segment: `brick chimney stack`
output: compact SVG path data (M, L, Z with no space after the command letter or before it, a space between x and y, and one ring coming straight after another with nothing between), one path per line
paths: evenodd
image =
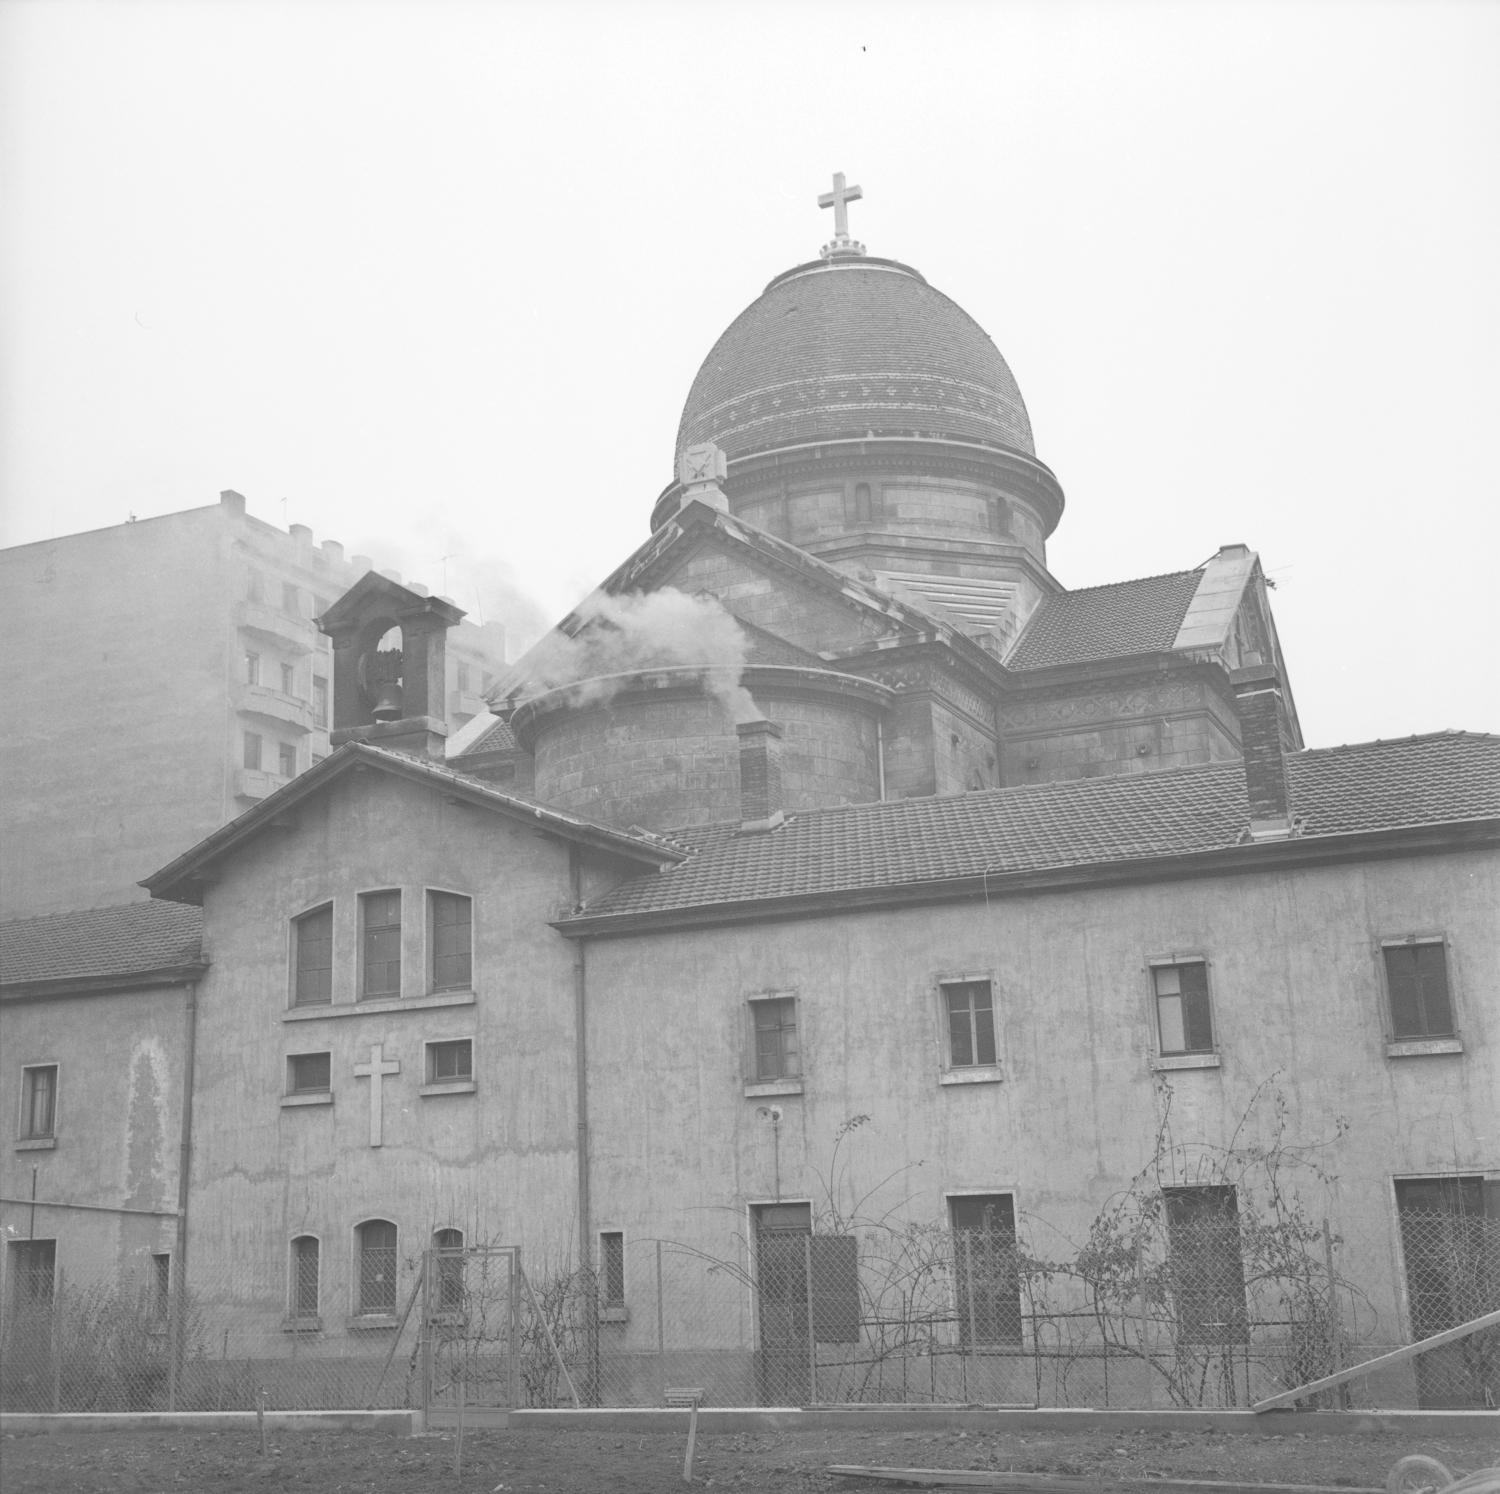
M740 743L740 790L743 833L758 833L774 829L784 821L781 762L782 728L768 720L760 719L739 724L736 729Z
M1251 840L1282 839L1295 833L1285 763L1285 708L1279 674L1274 665L1256 664L1232 671L1229 677L1234 688L1239 719Z

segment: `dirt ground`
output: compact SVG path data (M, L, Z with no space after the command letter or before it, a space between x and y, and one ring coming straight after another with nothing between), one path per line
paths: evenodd
M461 1474L455 1477L456 1436L450 1431L413 1439L375 1432L270 1434L265 1457L254 1431L9 1434L0 1442L0 1489L5 1494L237 1494L241 1491L305 1490L325 1494L403 1494L429 1489L454 1494L664 1494L679 1488L685 1434L589 1432L525 1428L465 1432ZM1102 1490L1118 1481L1165 1477L1378 1487L1397 1458L1414 1451L1437 1457L1456 1474L1500 1462L1500 1419L1490 1435L1415 1439L1399 1434L1272 1434L1136 1431L962 1433L950 1431L815 1431L717 1434L700 1432L694 1483L744 1494L806 1494L811 1491L890 1489L827 1475L829 1464L1009 1470L1095 1476Z

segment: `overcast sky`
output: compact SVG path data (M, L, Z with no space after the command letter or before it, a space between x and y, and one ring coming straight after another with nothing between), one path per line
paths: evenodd
M908 261L979 320L1011 364L1068 503L1048 563L1069 588L1195 566L1227 541L1260 551L1310 746L1454 727L1500 730L1497 489L1500 470L1500 4L819 3L533 3L0 0L1 544L12 545L214 502L232 486L270 523L298 522L518 627L514 588L550 623L645 539L652 501L671 478L676 421L696 369L722 328L781 270L816 256L832 225L815 203L836 169L865 188L850 229L874 253Z

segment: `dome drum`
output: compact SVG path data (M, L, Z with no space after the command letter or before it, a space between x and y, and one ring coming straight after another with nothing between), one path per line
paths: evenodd
M770 718L783 728L782 783L788 813L834 803L878 801L881 794L881 721L894 694L888 687L853 675L787 666L760 666L746 670L739 684L748 694L733 708L734 689L716 694L700 668L659 669L566 687L531 698L518 707L510 721L518 742L535 756L535 795L544 802L612 824L666 827L740 819L739 744L735 719Z

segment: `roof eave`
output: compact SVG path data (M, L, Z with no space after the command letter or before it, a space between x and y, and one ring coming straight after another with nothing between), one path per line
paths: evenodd
M143 971L116 972L85 976L62 976L28 981L0 982L0 1002L15 1002L128 992L146 989L176 986L201 979L211 966L207 960L176 963Z
M427 765L416 759L404 760L398 754L383 752L360 743L347 743L317 764L138 884L156 898L189 903L201 902L201 891L215 863L341 774L362 767L381 769L523 823L534 823L539 830L658 869L686 858L686 852L647 843L638 837L520 800L482 783L466 781L455 769Z
M1342 862L1450 853L1500 844L1500 818L1488 817L1431 825L1247 843L1202 851L1011 872L991 871L938 880L624 914L576 915L551 923L559 933L568 938L627 937L660 931L882 910L997 897L1035 895L1100 887L1305 868Z

